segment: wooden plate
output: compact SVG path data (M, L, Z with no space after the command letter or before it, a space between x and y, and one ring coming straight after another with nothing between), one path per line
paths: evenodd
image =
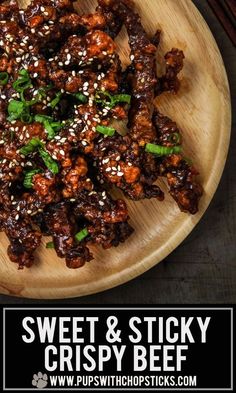
M163 30L162 41L158 56L160 61L164 53L174 47L184 50L186 58L185 65L182 75L182 86L178 96L164 95L156 101L161 111L176 120L184 134L184 147L185 155L192 158L201 175L200 179L204 187L205 193L200 205L200 212L194 217L181 213L167 192L165 202L161 203L155 200L139 202L128 202L131 220L136 232L125 244L115 249L104 251L99 248L94 248L95 260L78 270L69 270L65 265L64 261L56 257L54 251L45 249L45 240L38 252L35 265L31 269L17 270L17 266L9 261L6 252L8 242L4 234L0 234L0 291L5 294L35 298L59 298L81 296L101 291L121 284L141 274L159 262L178 246L196 225L208 206L215 192L222 174L229 146L231 119L229 89L225 70L220 53L207 25L198 11L190 0L136 0L137 7L142 15L143 23L149 33L154 33L158 27ZM124 30L118 40L122 59L125 64L128 60L129 48ZM86 12L94 9L96 1L79 0L79 9ZM164 181L162 187L167 191Z

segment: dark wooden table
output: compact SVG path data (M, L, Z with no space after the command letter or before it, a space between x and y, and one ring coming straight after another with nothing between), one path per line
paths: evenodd
M63 303L74 304L110 304L114 303L125 304L129 303L138 304L153 304L218 303L236 303L236 160L236 112L233 116L232 138L229 155L223 177L217 192L208 210L201 221L188 238L163 262L138 278L124 285L105 292L84 298L64 300ZM193 0L204 17L211 29L221 51L228 74L232 97L232 106L236 109L236 50L233 46L205 0ZM18 299L0 295L0 303L43 303L39 301Z

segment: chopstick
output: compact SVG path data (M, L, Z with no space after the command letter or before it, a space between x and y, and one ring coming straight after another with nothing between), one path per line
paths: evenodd
M234 46L236 46L236 4L235 0L208 0L208 2L213 11L231 40Z

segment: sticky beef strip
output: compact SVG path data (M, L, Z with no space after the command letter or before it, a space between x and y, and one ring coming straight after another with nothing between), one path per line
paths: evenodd
M198 173L194 167L188 164L181 154L173 154L162 158L158 158L158 170L160 175L166 177L169 185L171 195L177 203L181 211L188 212L194 215L198 210L198 204L203 192L202 186L195 180ZM154 114L153 119L157 132L158 144L164 146L174 146L181 143L181 139L180 132L175 122L156 111ZM175 142L177 136L178 143Z
M133 229L128 222L129 217L126 203L120 199L114 201L105 190L103 191L94 191L89 193L87 192L81 193L74 205L73 211L78 220L86 220L88 231L90 236L89 241L97 244L101 244L105 249L118 245L123 242L133 233Z
M155 129L152 123L152 116L154 107L153 102L155 96L154 91L157 81L155 70L156 47L150 41L141 23L140 17L133 9L133 2L127 0L121 1L110 1L110 6L113 12L119 16L124 23L128 33L131 50L131 58L133 62L134 72L132 83L132 97L131 108L129 116L129 134L133 140L137 141L140 146L143 146L155 138Z
M60 202L60 203L53 205L49 207L45 214L46 223L50 233L53 237L53 241L57 255L61 258L65 258L67 266L70 268L77 268L81 267L88 261L92 260L93 258L86 246L77 243L75 239L76 230L76 226L73 217L70 213L69 209L69 205L65 202Z
M15 210L8 212L6 210L2 210L0 205L0 230L4 230L10 242L8 249L8 256L12 262L18 263L20 269L31 266L33 262L34 258L33 254L36 249L40 244L42 236L40 232L34 229L33 228L30 218L22 217L19 211Z
M165 75L160 78L159 81L159 94L166 91L176 94L178 91L180 86L180 82L178 78L178 73L182 70L183 66L184 56L183 51L179 50L180 49L173 48L172 50L165 55L166 69Z
M96 167L98 171L98 181L114 185L119 188L132 200L139 200L147 198L156 198L162 202L164 195L158 186L154 185L150 178L150 184L148 181L142 170L143 165L142 160L142 153L138 144L132 140L129 136L121 137L123 136L117 136L110 138L103 138L98 141L93 152L93 156L96 162Z
M122 27L123 23L121 19L114 14L110 8L110 1L104 0L98 0L99 7L98 5L97 10L98 13L103 15L104 18L106 23L105 32L114 39L116 38L116 37L119 33Z

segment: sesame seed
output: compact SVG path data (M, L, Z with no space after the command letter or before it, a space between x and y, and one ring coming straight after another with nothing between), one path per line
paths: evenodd
M65 153L61 148L60 153L62 156L65 156Z
M123 172L119 172L118 171L117 176L121 177L125 174Z

